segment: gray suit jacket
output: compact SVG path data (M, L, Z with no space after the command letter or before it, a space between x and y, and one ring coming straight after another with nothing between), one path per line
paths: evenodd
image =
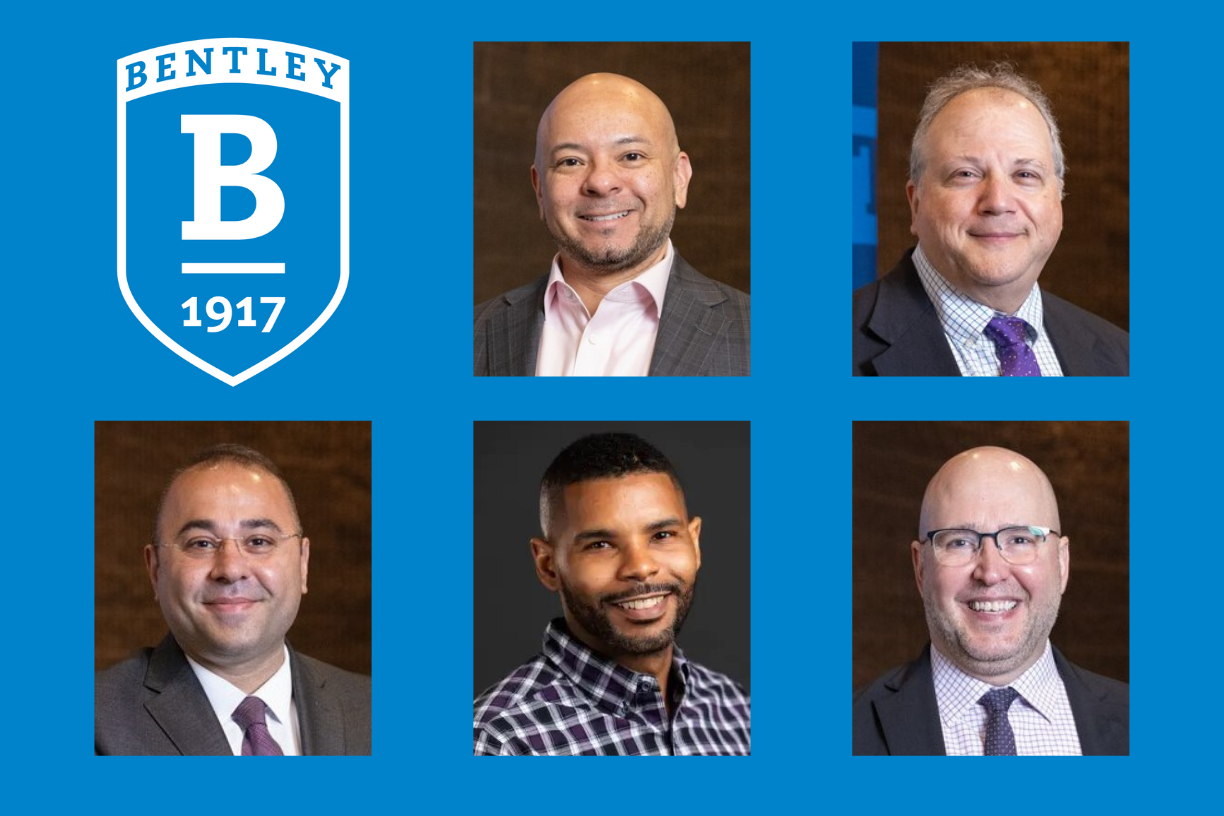
M649 370L650 376L747 376L750 372L750 296L699 274L677 252L666 290L657 339ZM534 376L538 351L544 319L543 300L548 274L535 281L475 306L474 376Z
M934 686L929 644L917 660L889 671L864 690L855 694L853 701L853 755L946 755ZM1063 681L1074 717L1083 755L1129 755L1129 688L1127 684L1087 671L1072 664L1054 647L1053 653L1056 666Z
M853 376L960 376L960 371L943 331L936 311L923 287L909 250L887 276L855 291L853 299ZM1129 334L1101 318L1043 290L1044 324L1065 376L1127 376L1129 372Z
M234 755L203 689L173 636L168 634L160 644L95 675L95 747L97 755ZM293 687L304 755L371 755L371 679L299 654L290 646Z

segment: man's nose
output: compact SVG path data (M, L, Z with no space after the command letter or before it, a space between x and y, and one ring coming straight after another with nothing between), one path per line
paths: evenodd
M220 540L218 548L213 557L212 569L209 575L215 580L230 583L240 580L248 575L248 559L240 541L229 539Z
M1001 174L992 172L986 175L980 188L981 196L979 203L979 209L984 214L1002 214L1014 211L1013 192L1010 179Z
M1010 573L1010 565L1002 556L994 536L983 536L973 574L974 578L981 583L991 585L999 583L1006 579Z
M618 577L624 580L631 580L644 582L657 573L659 568L648 545L641 543L633 543L624 548Z
M590 196L604 197L614 194L620 190L621 185L615 162L594 159L590 164L588 172L584 181L584 192Z

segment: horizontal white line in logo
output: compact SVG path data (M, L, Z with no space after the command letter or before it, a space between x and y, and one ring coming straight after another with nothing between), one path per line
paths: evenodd
M182 274L285 274L285 263L182 263Z

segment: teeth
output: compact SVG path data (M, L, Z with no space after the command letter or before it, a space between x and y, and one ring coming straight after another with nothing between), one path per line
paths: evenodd
M582 216L583 219L591 221L605 221L619 219L628 215L628 211L605 216Z
M658 596L656 597L633 601L625 602L616 605L626 609L645 609L654 607L661 603L666 596Z
M1014 601L992 601L990 602L970 602L969 607L975 611L996 613L1008 611L1014 608L1018 602Z

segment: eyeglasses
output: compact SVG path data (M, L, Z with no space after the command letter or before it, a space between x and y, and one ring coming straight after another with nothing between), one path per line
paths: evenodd
M990 534L964 529L946 529L931 531L926 534L926 540L932 544L936 559L940 565L954 567L963 566L973 561L980 553L983 538L989 537L995 539L995 544L1004 560L1013 565L1025 565L1036 561L1040 544L1051 534L1058 536L1058 531L1036 526L1012 526Z
M220 538L212 536L196 535L186 537L174 543L173 547L189 557L205 559L213 557L222 550L225 541L234 541L242 552L251 557L266 557L275 552L281 542L294 538L301 538L302 534L292 534L278 537L267 533L255 533L242 538Z

